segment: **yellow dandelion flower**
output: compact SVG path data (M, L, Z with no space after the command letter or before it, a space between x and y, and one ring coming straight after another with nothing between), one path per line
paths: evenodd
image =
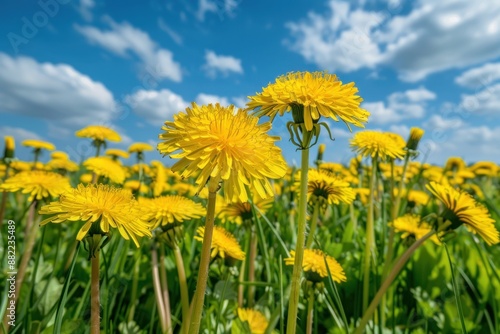
M202 170L195 182L199 185L198 192L202 189L208 181L209 177L223 182L224 196L227 201L237 201L246 202L248 198L246 186L250 186L262 198L274 196L273 190L268 178L280 178L285 175L287 167L281 153L281 149L273 144L278 138L269 136L266 132L271 128L271 123L258 124L258 118L248 115L244 110L238 109L235 113L234 106L222 107L218 104L199 106L193 103L191 108L174 116L174 122L167 121L162 128L165 132L159 136L163 141L158 146L159 151L164 155L179 151L179 153L170 155L173 159L181 159L170 168L174 171L180 172L183 177L188 177Z
M495 226L495 221L491 218L487 209L481 204L476 202L469 194L464 191L459 191L449 186L441 185L435 182L431 182L425 187L445 205L446 209L442 217L451 222L451 228L454 229L463 224L471 231L478 234L485 240L488 245L499 243L500 239L499 233Z
M133 191L135 191L144 194L149 192L149 187L143 183L138 180L128 180L123 184L123 188L126 189Z
M56 158L58 159L53 159L48 162L45 166L46 169L51 170L62 170L70 172L75 172L79 170L79 165L74 162L67 159L66 159Z
M239 260L243 260L245 257L245 252L243 252L240 245L234 236L230 232L219 226L215 226L213 232L213 236L211 248L212 250L211 254L212 258L218 255L219 256L224 259L227 258ZM199 227L197 230L198 235L193 238L199 241L203 241L205 231L205 227Z
M470 171L474 173L475 175L480 176L487 176L492 177L496 176L499 170L499 166L496 164L492 162L486 161L481 161L476 163L470 167Z
M345 203L349 204L353 202L355 198L355 194L349 183L337 177L334 177L324 172L318 171L314 169L310 169L308 172L308 201L320 201L321 205ZM298 187L300 183L300 170L296 175L296 186Z
M354 192L356 196L362 204L367 205L368 203L368 198L370 193L370 189L368 188L354 188Z
M69 160L69 157L67 153L62 151L55 151L50 154L51 159L56 159Z
M138 163L131 166L130 168L133 173L137 173L138 174L142 169L142 173L143 173L147 175L150 175L151 171L150 166L146 164L141 162L142 163Z
M153 199L139 198L139 203L143 206L143 210L146 220L151 222L153 229L158 227L176 223L181 223L187 220L195 219L203 217L206 213L206 209L199 203L197 203L185 197L176 195L168 195L154 198Z
M431 226L425 222L421 222L421 217L417 215L407 214L403 216L396 219L388 225L392 225L396 232L402 233L400 238L404 239L411 236L417 240L424 236L432 230ZM430 239L437 244L441 244L439 240L435 234Z
M156 197L161 195L162 193L166 188L167 175L164 167L162 163L159 161L153 160L155 161L151 161L151 165L152 165L154 170L154 174L153 178L154 180L152 188L153 190L153 196Z
M88 173L85 173L80 176L80 182L83 183L87 184L92 182L93 177L92 174Z
M444 170L453 170L457 171L458 170L464 169L466 168L466 164L464 160L460 157L449 157L447 161L444 168L446 169Z
M42 207L39 212L41 215L50 215L50 217L43 220L39 225L44 225L50 222L55 223L81 221L85 223L78 233L76 239L81 240L86 236L93 223L98 223L101 231L105 233L110 232L110 227L116 228L124 239L128 240L132 239L135 245L139 247L137 237L147 236L151 237L150 225L142 219L141 212L137 202L130 193L126 190L102 184L85 186L81 184L76 188L62 194L58 200Z
M43 149L51 151L55 150L55 146L52 143L39 140L24 140L22 143L23 146L31 147L35 149L35 150L39 150Z
M107 127L98 125L90 125L80 130L76 131L75 136L82 138L89 138L98 141L103 142L107 141L120 142L121 138L119 134L115 131Z
M12 169L13 169L18 172L23 171L28 171L32 169L32 164L28 162L19 160L13 160L10 165Z
M124 183L125 177L125 173L122 167L115 161L107 157L92 157L88 159L82 164L89 170L93 172L97 175L109 178L112 182L120 184Z
M370 113L359 106L363 99L357 95L358 91L354 83L343 84L335 75L324 72L293 72L276 78L275 82L263 88L261 92L254 96L249 96L250 101L247 105L249 109L261 108L256 113L257 117L270 116L271 123L278 112L282 117L286 111L290 111L293 105L301 105L304 109L304 123L308 131L313 130L313 123L317 122L321 116L331 118L336 121L342 120L350 129L350 124L362 128L367 121Z
M153 150L153 146L149 145L151 144L140 142L136 142L138 143L134 143L129 146L128 151L130 153L138 153L146 151L151 151Z
M105 152L105 154L111 157L116 160L119 157L126 159L130 158L129 157L129 153L126 151L119 149L113 148L111 149L107 149Z
M413 205L425 205L428 203L429 199L429 195L426 193L422 191L418 190L410 190L408 193L407 198L408 202L412 204Z
M400 143L393 134L389 134L376 131L365 130L356 133L352 139L350 145L356 153L360 154L365 157L378 157L383 160L387 158L395 159L397 158L401 159L405 156L404 145L402 147Z
M253 219L252 207L249 202L236 202L234 203L229 203L222 207L219 213L219 217L223 223L227 221L241 225L244 221ZM256 207L264 214L274 203L274 198L262 199L254 197L253 200Z
M24 171L6 179L4 183L0 185L0 190L11 192L16 192L20 190L26 194L30 194L29 201L46 199L47 198L56 197L72 188L71 187L68 178L56 173L41 171Z
M243 322L247 322L250 329L251 334L264 334L268 326L268 321L264 314L258 311L253 309L243 308L238 308L237 312L238 314L238 318Z
M313 282L319 282L328 276L328 270L329 270L333 280L338 283L346 281L346 277L343 269L339 263L332 257L326 254L322 251L318 249L305 249L302 267L305 273L306 279ZM286 265L293 265L295 260L295 251L291 250L290 253L291 257L284 259ZM325 258L328 265L328 269L325 264Z

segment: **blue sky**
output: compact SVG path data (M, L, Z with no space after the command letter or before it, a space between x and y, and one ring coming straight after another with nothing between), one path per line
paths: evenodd
M100 124L115 128L122 134L123 142L109 146L125 148L134 141L144 141L156 145L162 123L194 101L201 103L219 102L244 106L247 96L253 95L279 75L298 70L326 70L337 75L344 83L355 81L364 100L363 107L372 113L366 128L399 133L406 138L411 126L418 126L427 130L421 147L430 162L442 163L450 156L461 156L468 162L483 160L500 161L500 2L491 0L479 2L457 0L379 1L259 1L225 0L159 1L50 0L30 1L5 0L0 3L0 135L15 135L19 159L30 159L29 150L19 144L23 139L40 139L50 141L77 161L93 152L88 142L74 137L75 131L89 124ZM327 144L326 160L346 162L353 156L349 148L350 134L344 124L331 122L334 143L324 135L319 140ZM275 118L273 134L282 136L281 146L287 160L293 164L299 155L288 141L285 125L289 118ZM162 159L157 152L147 152L148 159Z

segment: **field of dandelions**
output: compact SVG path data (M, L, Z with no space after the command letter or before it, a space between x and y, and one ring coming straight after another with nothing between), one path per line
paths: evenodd
M488 160L467 164L459 157L450 157L442 167L426 163L419 153L419 141L426 136L422 129L412 128L407 139L393 133L361 129L351 136L352 159L347 166L336 162L336 157L325 154L325 145L337 145L335 141L317 142L321 131L331 133L326 118L338 121L332 126L369 128L370 112L361 108L362 100L353 82L344 84L334 75L323 72L294 72L278 78L249 99L246 110L217 104L189 106L158 127L157 148L145 143L134 143L126 151L112 147L121 140L120 134L105 126L90 125L76 132L77 137L94 145L94 155L78 163L48 142L5 137L5 149L0 165L0 292L0 333L235 333L500 333L500 251L499 245L500 195L500 166ZM289 141L297 147L296 153L300 166L287 166L279 147L280 141ZM275 116L286 119L290 138L279 138L268 134ZM16 152L22 144L34 152L30 161L16 159ZM164 159L150 160L157 149Z

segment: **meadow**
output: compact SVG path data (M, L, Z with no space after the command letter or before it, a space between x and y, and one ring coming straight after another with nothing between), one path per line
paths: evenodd
M347 166L324 154L325 146L336 142L316 143L320 131L328 131L327 125L317 121L326 114L358 127L369 118L349 85L337 86L350 110L313 110L301 99L284 102L289 109L266 102L266 90L248 103L249 108L260 108L257 115L230 107L193 105L163 126L157 149L145 143L133 143L126 152L112 147L121 135L106 127L93 124L75 133L82 140L92 141L96 155L78 163L46 141L27 140L21 144L33 148L33 160L24 162L15 158L16 138L6 137L4 157L0 165L1 281L0 313L3 333L413 333L500 333L500 256L498 228L500 219L499 166L486 160L467 165L461 157L450 157L442 167L421 161L417 144L426 133L414 127L407 139L393 133L362 130L351 136L352 159ZM267 135L271 123L257 121L259 116L280 116L291 110L290 138L297 146L302 166L287 166L275 144L280 139ZM148 152L156 149L174 159L147 161ZM40 157L51 157L46 163L40 162ZM310 154L316 157L309 167Z

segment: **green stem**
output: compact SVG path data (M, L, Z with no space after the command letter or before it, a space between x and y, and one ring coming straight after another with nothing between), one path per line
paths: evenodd
M291 292L289 302L287 325L287 334L294 334L296 331L298 308L300 292L300 282L302 271L302 264L303 260L306 225L307 194L308 184L308 173L309 149L303 149L302 152L301 167L300 188L298 214L298 226L297 239L293 271L291 285Z
M362 308L364 312L368 306L369 292L369 288L370 272L371 262L370 258L374 249L374 196L376 180L376 173L377 161L376 157L373 157L372 162L372 169L370 179L370 186L369 205L366 226L366 242L364 254L364 260L363 271L364 275L363 280L363 299Z
M190 312L189 297L188 288L185 270L182 255L179 246L176 244L174 248L174 252L179 281L180 289L181 300L182 310L182 319L181 334L187 334L188 332L190 317Z
M167 330L167 334L172 334L173 328L171 318L171 312L170 303L166 273L165 262L164 251L162 247L160 250L160 257L159 261L160 267L160 280L163 299L164 303L165 311L165 315Z
M99 283L99 255L100 253L98 249L91 258L91 334L100 334L100 306Z
M154 291L157 305L161 328L162 328L162 333L167 333L167 328L165 314L165 307L161 291L161 287L159 271L158 256L157 249L157 245L153 240L153 244L151 249L152 269L152 275Z
M140 253L136 250L136 259L134 263L133 272L132 286L131 295L131 306L128 313L128 322L132 322L134 318L136 305L138 301L137 300L137 295L138 285L139 275Z
M466 326L465 326L463 310L461 302L459 289L455 279L454 267L453 266L447 245L443 242L447 256L451 272L452 283L454 294L455 299L458 311L460 321L461 325L462 333L467 333Z
M255 262L257 251L257 240L255 231L250 227L250 250L248 260L249 261L248 266L248 282L255 282ZM255 286L249 284L247 291L248 301L247 299L248 307L253 307L254 303L255 295Z
M371 318L381 299L399 273L413 253L428 239L434 235L437 231L432 230L421 238L417 240L403 253L387 276L368 308L366 310L360 323L354 332L354 334L361 334L369 320Z
M307 317L306 334L312 334L313 325L314 309L314 304L315 294L314 289L315 288L311 287L309 293L308 304Z
M405 157L402 173L397 193L393 201L394 205L392 209L391 221L394 221L399 215L399 209L404 182L406 175L410 155L407 153ZM391 226L390 228L387 246L387 251L384 266L382 272L382 280L386 277L394 256L394 247L395 229ZM382 321L382 325L386 324L385 323L385 311L386 299L385 294L381 303ZM393 167L394 163L392 160L391 165L391 170L392 176L391 181L392 185L394 181ZM394 190L391 186L391 196L395 195L394 194Z
M198 273L198 277L195 294L194 293L193 307L191 317L191 322L189 330L189 334L195 334L199 333L206 289L208 277L211 254L211 247L213 234L215 213L216 195L218 184L218 180L212 179L209 182L209 194L207 206L207 213L205 225L205 229L202 246L201 256Z
M306 248L310 248L313 242L318 219L319 215L319 201L316 201L315 205L314 206L313 213L311 221L311 225L309 231L309 232L306 243Z

